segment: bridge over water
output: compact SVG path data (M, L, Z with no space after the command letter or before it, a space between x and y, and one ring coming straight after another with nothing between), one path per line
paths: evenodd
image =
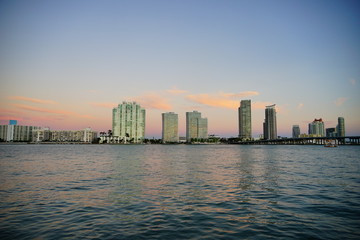
M313 145L315 144L320 145L324 145L329 142L333 143L337 145L360 145L360 136L348 136L344 137L316 137L294 138L284 138L268 140L255 140L249 141L231 142L234 144L247 144L268 145Z

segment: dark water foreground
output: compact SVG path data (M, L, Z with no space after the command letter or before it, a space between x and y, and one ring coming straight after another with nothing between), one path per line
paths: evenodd
M0 145L0 239L360 239L360 147L354 146L327 148L320 146L245 146L223 145L201 146L167 145Z

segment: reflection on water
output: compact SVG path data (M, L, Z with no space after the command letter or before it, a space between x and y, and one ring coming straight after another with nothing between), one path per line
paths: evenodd
M323 239L343 237L358 238L360 206L359 147L344 147L336 149L325 149L318 146L241 146L219 145L208 146L162 145L91 145L87 146L67 145L0 145L1 160L0 165L0 235L3 239L26 238L69 238L134 239L138 238L151 239L186 239L207 237L215 239L248 238L316 238Z

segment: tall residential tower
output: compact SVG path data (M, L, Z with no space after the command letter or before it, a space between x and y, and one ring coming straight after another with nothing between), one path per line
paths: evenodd
M292 138L299 138L300 134L300 129L299 125L293 125L292 132Z
M115 108L113 108L112 129L112 133L114 137L118 137L121 139L125 139L132 141L136 143L142 142L145 136L145 109L141 108L141 106L135 102L124 102L120 104Z
M338 123L336 131L337 129L337 136L341 137L345 137L345 122L343 117L338 117Z
M239 138L244 139L251 139L252 137L251 115L251 100L241 100L240 107L238 108L239 126Z
M192 111L194 112L186 112L186 138L187 142L191 142L191 139L207 139L208 137L208 123L207 118L203 118L201 117L201 113L196 111Z
M172 113L174 112L170 112L166 113L162 113L162 139L163 143L172 143L179 142L178 127L178 114Z
M269 140L273 139L277 139L277 128L276 113L275 104L268 106L266 106L265 113L265 120L263 125L264 139L268 139Z
M308 134L312 136L319 137L323 137L325 136L325 132L324 123L322 120L322 118L318 119L315 119L313 122L309 123L308 128Z

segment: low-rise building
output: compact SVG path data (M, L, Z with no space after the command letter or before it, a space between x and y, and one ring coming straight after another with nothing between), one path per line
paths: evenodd
M54 130L52 131L47 128L44 128L40 129L36 129L32 134L32 141L35 142L79 142L90 143L95 139L97 138L97 132L96 132L90 129L92 128L88 128L81 130L74 130L76 131L68 130Z
M32 140L32 134L33 130L35 130L41 128L36 126L32 126L16 125L18 121L12 120L11 120L8 125L0 125L0 141L11 142L28 142Z

